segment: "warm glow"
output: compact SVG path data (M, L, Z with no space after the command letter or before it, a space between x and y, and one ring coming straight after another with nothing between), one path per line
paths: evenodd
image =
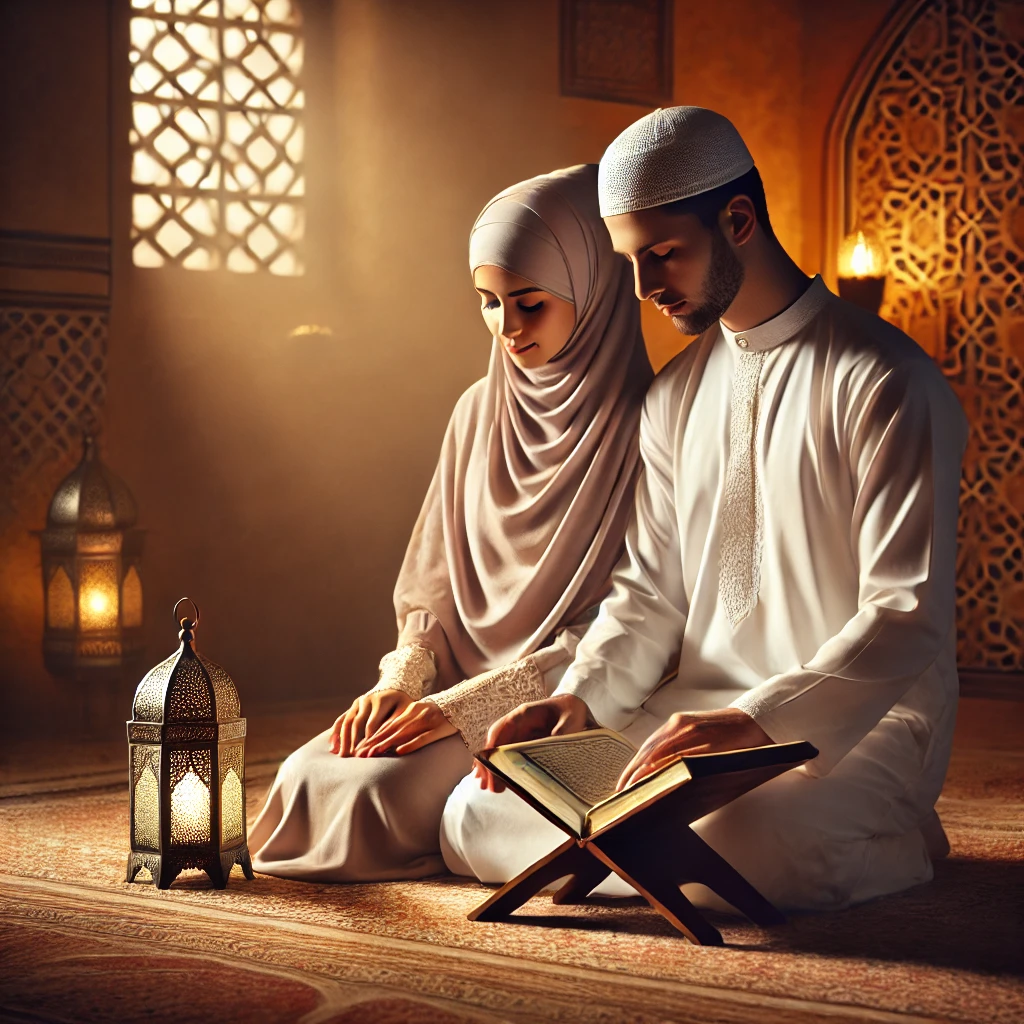
M838 262L839 277L854 278L884 277L885 273L886 257L881 244L872 236L861 229L845 238L840 248Z
M79 583L79 620L82 630L109 630L118 628L118 587L116 562L110 561L91 561L81 564Z
M873 275L875 271L874 259L864 240L863 233L858 232L858 239L851 258L851 268L855 276L859 277Z

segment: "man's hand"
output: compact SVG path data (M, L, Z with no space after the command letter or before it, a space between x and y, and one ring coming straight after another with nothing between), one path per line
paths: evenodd
M400 690L372 690L357 698L346 712L335 721L329 741L329 751L344 757L353 755L357 743L370 736L385 722L395 714L399 713L412 703L412 698Z
M562 694L522 705L492 724L487 734L486 747L491 748L501 745L556 735L563 735L582 731L588 726L589 712L585 701L571 694ZM490 772L481 762L477 761L474 767L474 775L480 782L482 789L498 793L505 789L504 783Z
M658 770L681 755L712 753L767 745L774 742L751 717L739 709L727 708L713 711L674 713L667 722L648 738L624 770L617 784L617 790L621 790Z
M399 756L410 753L438 740L454 735L458 731L446 718L438 706L431 701L418 701L409 704L405 709L392 717L375 732L358 743L355 748L355 756L368 757L380 756L392 752Z

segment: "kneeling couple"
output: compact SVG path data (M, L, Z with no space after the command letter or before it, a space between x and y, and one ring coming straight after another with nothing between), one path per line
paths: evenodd
M759 175L736 128L713 111L681 106L646 115L613 142L599 164L546 174L505 190L484 208L470 235L470 267L493 343L489 371L457 403L396 587L398 648L382 659L380 681L323 733L286 759L249 839L257 871L313 881L412 879L449 871L504 883L563 840L563 834L472 762L472 752L488 745L583 729L592 720L622 731L641 747L627 773L635 780L677 753L718 751L796 739L812 741L820 756L695 823L694 830L780 908L832 909L924 882L948 847L934 809L948 761L956 704L954 573L959 469L966 435L963 413L933 362L902 332L839 299L799 270L772 232ZM652 382L632 290L698 338ZM598 892L631 893L614 875ZM688 890L694 902L716 903L710 893Z

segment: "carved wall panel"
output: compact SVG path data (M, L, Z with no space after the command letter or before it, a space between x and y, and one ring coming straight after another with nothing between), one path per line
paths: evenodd
M872 65L846 101L846 116L837 120L834 188L842 207L834 212L833 237L860 224L872 228L890 252L889 280L882 315L905 330L935 358L966 409L971 429L961 489L958 572L959 662L964 668L1015 671L1024 667L1024 279L1024 4L1007 0L917 0L898 11L871 58Z
M80 457L82 425L99 423L106 393L107 315L105 310L48 308L21 304L0 306L0 515L19 511L39 527L57 482Z
M561 0L561 90L563 94L652 106L671 103L673 87L672 39L672 0Z

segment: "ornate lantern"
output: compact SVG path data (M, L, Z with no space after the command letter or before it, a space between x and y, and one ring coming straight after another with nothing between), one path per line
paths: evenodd
M841 297L874 313L879 311L883 298L887 262L885 250L875 236L861 229L846 236L840 247L838 255L838 284Z
M126 882L132 882L144 866L160 889L167 889L180 871L190 867L205 871L216 888L223 888L234 863L240 864L247 879L253 878L246 834L244 758L245 719L241 717L237 689L225 670L194 650L194 631L199 619L199 608L186 597L175 605L174 616L186 601L195 610L195 619L180 618L180 650L148 672L135 691L132 720L127 723L129 746L131 852L128 859Z
M43 648L46 667L56 675L116 674L136 661L142 649L143 600L140 567L143 532L133 528L137 517L135 501L126 484L100 461L93 437L85 435L83 456L77 468L60 483L51 501L45 530L37 531L41 547L45 610Z

